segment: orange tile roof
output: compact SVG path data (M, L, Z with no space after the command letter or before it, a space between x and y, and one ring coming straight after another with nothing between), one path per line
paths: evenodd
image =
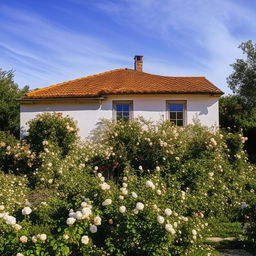
M135 94L222 94L224 93L204 77L174 77L155 75L130 69L117 69L95 75L77 79L61 83L27 93L27 95L22 99L43 99L56 98L89 97L100 97L106 95Z

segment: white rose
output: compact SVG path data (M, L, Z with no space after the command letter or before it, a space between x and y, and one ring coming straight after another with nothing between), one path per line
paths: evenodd
M119 213L124 213L126 211L126 207L124 206L120 206L119 211L121 212Z
M89 242L89 237L87 235L83 235L85 236L82 236L81 241L82 244L88 244Z
M144 204L140 202L137 202L136 205L136 209L139 210L139 211L144 209Z
M102 204L103 206L107 206L112 204L112 200L110 199L106 199Z
M47 235L45 234L40 234L40 239L41 241L45 241L47 239Z
M90 225L90 228L89 228L92 233L96 233L97 231L97 226L95 225Z
M166 208L164 212L167 216L173 215L172 214L172 210L168 208Z
M128 184L126 183L122 183L122 187L127 188Z
M82 209L82 213L84 218L85 218L89 217L92 213L91 209L89 207L85 207L83 208Z
M96 226L101 225L101 221L102 221L101 217L97 216L94 218L94 223Z
M197 235L197 231L194 229L193 228L192 233L195 237Z
M25 255L21 253L17 253L16 256L23 256Z
M22 227L22 226L18 224L14 224L13 226L16 231L19 231Z
M81 207L85 208L87 205L87 203L86 202L82 202L81 205Z
M165 220L163 216L158 216L157 219L158 223L163 224Z
M139 170L143 170L143 168L140 164L139 169Z
M130 193L132 194L132 197L137 198L139 196L134 192Z
M77 211L75 214L75 218L78 220L81 220L83 217L83 215L81 211Z
M37 240L36 236L32 236L32 237L31 239L34 244L35 242L36 244Z
M158 165L156 168L156 171L160 171L160 167Z
M105 183L101 183L100 186L100 188L103 190L109 190L110 189L110 185L104 182Z
M173 236L176 232L171 224L166 224L165 227L166 231L172 234Z
M23 237L22 235L19 239L22 243L26 243L28 240L28 238L27 237L23 235Z
M4 205L0 205L0 211L4 210L5 208L5 206Z
M124 196L120 195L119 198L120 200L124 200Z
M15 225L16 223L16 218L12 216L10 216L6 214L6 215L3 216L3 218L6 224L11 225Z
M148 187L154 189L155 189L155 186L151 180L148 180L146 183L146 187Z
M66 234L64 234L63 237L63 239L68 240L69 238L70 237Z
M162 194L161 190L157 189L159 190L156 190L156 192L159 196L160 195Z
M29 215L32 211L30 207L24 207L22 210L22 214L25 215Z
M127 195L128 194L128 190L124 187L121 187L120 190L121 191L123 195Z
M68 218L66 222L67 224L67 225L71 226L72 225L76 222L76 219L72 217Z

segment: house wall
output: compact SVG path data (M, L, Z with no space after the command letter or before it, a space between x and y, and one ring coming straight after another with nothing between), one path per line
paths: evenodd
M46 103L26 104L22 103L20 107L21 127L21 136L23 136L27 129L27 122L32 119L38 114L45 112L61 112L65 115L72 117L78 122L78 126L80 130L80 136L83 138L87 137L93 129L100 125L100 118L113 119L112 101L117 100L133 100L133 115L135 118L141 116L148 120L157 121L167 119L166 105L166 101L171 100L181 100L187 102L187 124L192 124L194 118L199 120L202 125L210 126L219 125L218 97L207 95L116 95L106 97L102 102L52 103Z

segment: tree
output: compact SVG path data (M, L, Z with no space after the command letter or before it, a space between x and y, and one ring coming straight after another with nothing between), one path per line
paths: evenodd
M237 59L235 63L231 65L233 68L233 72L227 79L228 84L231 89L237 95L241 98L241 104L248 109L256 107L256 45L250 40L243 43L239 46L242 50L245 55L246 53L246 59Z
M16 99L20 97L30 90L29 89L28 85L21 89L19 89L18 85L14 82L13 77L14 79L14 73L12 70L8 71L3 71L5 70L0 69L0 130L2 131L6 131L16 136L17 138L19 135L19 104Z
M232 64L233 71L227 79L228 84L230 88L235 94L220 98L220 126L223 128L228 128L233 131L238 131L242 129L245 136L249 138L245 145L245 148L249 154L250 160L256 163L256 150L255 146L256 142L256 45L251 40L241 43L239 47L247 57L244 59L237 59L234 64Z

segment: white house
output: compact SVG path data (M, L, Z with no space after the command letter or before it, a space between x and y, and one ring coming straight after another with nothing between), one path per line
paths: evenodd
M46 112L61 112L65 115L68 115L78 121L81 137L85 137L89 135L90 131L96 127L101 118L117 120L129 120L136 117L141 116L148 120L157 121L161 119L165 120L169 120L180 126L193 123L193 119L198 119L202 125L213 126L219 124L218 99L224 93L204 77L172 77L149 74L142 71L143 64L142 60L142 56L135 56L135 69L118 69L54 85L41 89L30 92L24 97L20 99L21 136L26 131L27 127L26 123L38 114Z

